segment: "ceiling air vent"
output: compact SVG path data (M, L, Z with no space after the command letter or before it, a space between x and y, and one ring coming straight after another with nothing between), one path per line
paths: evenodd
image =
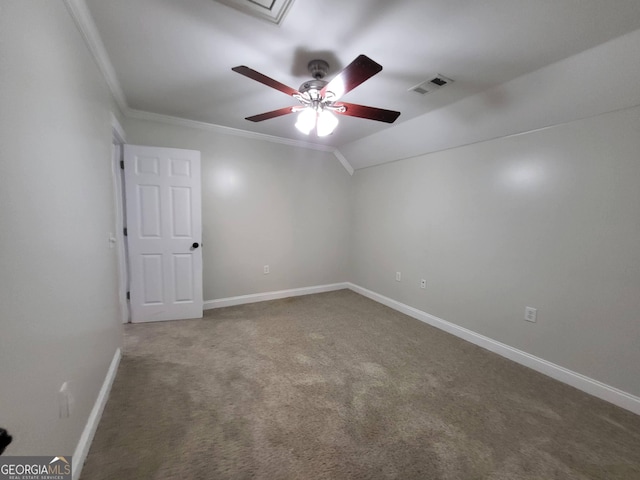
M216 0L218 2L255 17L261 19L280 25L284 17L294 0Z
M423 95L432 92L449 84L454 82L453 80L440 74L415 86L408 90L416 92Z

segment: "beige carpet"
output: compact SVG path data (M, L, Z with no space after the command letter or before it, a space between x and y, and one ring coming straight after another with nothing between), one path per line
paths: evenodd
M625 480L640 479L640 417L606 403L348 291L342 291L208 311L204 319L127 326L125 351L115 383L82 474L83 480L174 479L360 479Z

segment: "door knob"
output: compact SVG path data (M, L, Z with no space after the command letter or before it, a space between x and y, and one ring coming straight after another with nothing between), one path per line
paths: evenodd
M192 245L193 250L194 249L197 249L199 247L199 243L198 242L194 242Z

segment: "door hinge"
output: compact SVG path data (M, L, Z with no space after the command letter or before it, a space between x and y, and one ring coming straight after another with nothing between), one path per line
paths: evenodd
M130 292L128 291L126 295L127 300L130 300Z
M120 168L124 170L124 162L122 159L120 162Z
M128 236L128 231L126 227L124 228L123 229L123 234L124 236Z

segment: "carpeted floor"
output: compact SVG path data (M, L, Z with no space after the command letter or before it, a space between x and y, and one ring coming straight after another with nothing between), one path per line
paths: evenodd
M376 303L348 290L334 292L207 311L204 319L127 326L124 355L109 400L82 473L82 480L177 479L293 479L568 480L640 480L640 417L599 400Z

